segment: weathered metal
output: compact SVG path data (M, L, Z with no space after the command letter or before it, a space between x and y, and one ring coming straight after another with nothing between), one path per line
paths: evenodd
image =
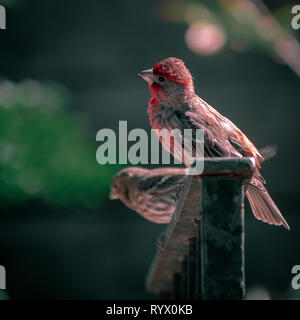
M147 281L147 289L159 298L168 299L243 299L245 290L244 269L244 189L245 181L251 177L253 170L253 163L251 158L233 159L205 159L204 172L199 176L187 176L183 190L181 194L175 214L165 233L163 242L164 250L158 250L151 266Z

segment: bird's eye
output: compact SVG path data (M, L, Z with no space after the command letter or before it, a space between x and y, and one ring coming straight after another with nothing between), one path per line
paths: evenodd
M161 76L158 78L159 82L164 82L165 80L165 78Z

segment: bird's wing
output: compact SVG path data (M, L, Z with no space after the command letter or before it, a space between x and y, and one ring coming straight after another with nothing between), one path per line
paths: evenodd
M263 161L264 159L263 157L258 150L254 145L247 137L246 135L242 133L239 129L230 122L232 125L232 130L230 130L228 136L228 140L233 147L243 156L254 157L257 165L260 169L260 162L258 161ZM225 120L229 121L228 119Z
M200 113L195 116L195 112L196 111L193 110L185 112L184 122L185 124L185 128L197 129L201 129L203 131L204 139L204 157L228 157L232 156L233 152L232 147L227 139L227 134L223 127L218 125L218 123L207 121L208 119L200 116Z
M157 195L167 193L173 194L172 193L176 194L178 188L182 186L183 186L186 175L178 174L168 174L170 175L163 174L163 170L160 174L153 174L150 170L150 173L142 179L141 178L137 186L137 187L139 191Z
M236 127L230 120L223 116L203 100L199 98L199 103L202 108L193 108L189 111L186 114L194 126L203 130L204 131L205 145L205 155L215 157L236 157L247 156L254 157L258 166L260 167L259 160L263 160L263 158L257 149L254 145L239 128Z

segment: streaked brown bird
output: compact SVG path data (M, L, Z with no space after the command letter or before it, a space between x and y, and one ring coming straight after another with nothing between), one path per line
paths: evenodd
M110 199L120 199L126 206L135 211L148 220L157 223L170 223L176 208L179 196L179 192L182 190L186 176L184 168L160 168L151 170L135 167L128 167L118 172L114 177L111 186ZM269 145L260 150L260 153L263 154L265 160L272 158L276 155L276 146Z
M183 184L186 177L184 168L160 168L151 170L135 167L129 167L122 170L115 175L111 184L111 188L110 199L119 199L128 207L141 215L148 220L157 223L168 223L170 222L175 211L178 193Z
M254 145L241 130L228 119L218 112L195 93L193 80L191 74L185 65L183 61L177 58L171 57L159 62L151 69L143 71L139 75L149 83L149 89L152 97L149 103L148 110L151 125L153 129L167 129L169 132L175 129L180 129L183 135L184 129L202 129L204 133L204 157L254 157L256 164L255 171L246 188L246 194L255 217L258 219L273 225L282 225L288 229L290 228L265 188L265 181L259 171L261 162L263 157ZM169 135L165 136L158 136L161 142L176 158L176 150L182 149L182 142L177 140L175 136L171 142ZM192 155L197 154L196 141L192 137ZM188 168L192 164L184 159L184 162Z

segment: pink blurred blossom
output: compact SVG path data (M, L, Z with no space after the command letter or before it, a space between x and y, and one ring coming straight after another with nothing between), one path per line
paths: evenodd
M226 37L223 31L219 26L209 23L200 22L194 24L190 26L186 32L185 39L188 47L193 51L198 54L207 55L213 54L219 51L224 45L226 41Z

